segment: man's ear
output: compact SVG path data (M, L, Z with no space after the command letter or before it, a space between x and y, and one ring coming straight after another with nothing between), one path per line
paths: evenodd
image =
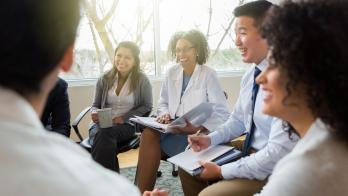
M59 64L59 68L60 67L62 71L67 72L71 69L73 61L73 53L74 45L70 45L72 46L68 47L64 55Z

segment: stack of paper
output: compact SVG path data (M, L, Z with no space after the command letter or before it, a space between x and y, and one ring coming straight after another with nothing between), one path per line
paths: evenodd
M143 117L135 116L135 118L130 118L130 121L146 126L159 131L165 133L169 124L164 124L158 123L154 117Z
M185 119L189 121L194 126L199 126L203 124L212 114L213 112L213 108L214 104L212 103L202 103L197 106L182 116L176 119L169 124L163 124L156 122L156 118L150 117L143 117L135 116L134 118L130 118L130 121L149 127L164 133L171 132L172 132L175 127L185 127L186 125Z
M195 152L191 149L190 149L170 158L166 160L177 165L187 172L192 175L196 175L200 173L201 172L203 168L202 167L198 162L199 161L212 161L220 165L227 163L237 158L241 155L240 151L235 149L234 147L221 145L216 145L218 146L212 146L206 149L199 152Z

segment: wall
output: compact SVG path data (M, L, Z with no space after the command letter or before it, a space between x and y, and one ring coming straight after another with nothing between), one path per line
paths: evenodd
M68 90L70 102L71 115L72 117L71 122L73 122L75 117L86 107L91 105L94 96L95 86L93 85L87 85L83 86L71 86ZM224 90L228 95L228 106L230 111L232 111L233 106L235 103L239 94L239 87L241 75L237 75L233 76L223 76L219 77L220 84ZM153 90L154 110L156 109L158 99L161 86L161 80L151 80ZM87 115L80 124L79 128L83 137L87 136L88 125L90 121L90 116L88 113ZM78 140L76 135L74 131L72 130L71 138L76 141Z

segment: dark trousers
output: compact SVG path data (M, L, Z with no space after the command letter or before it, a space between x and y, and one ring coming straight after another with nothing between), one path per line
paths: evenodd
M99 128L99 125L92 128L98 129L96 134L94 140L91 151L92 156L95 161L99 163L106 168L114 171L119 172L119 166L117 156L118 152L119 144L130 139L134 135L135 131L133 126L126 124L117 124L112 127L108 128Z

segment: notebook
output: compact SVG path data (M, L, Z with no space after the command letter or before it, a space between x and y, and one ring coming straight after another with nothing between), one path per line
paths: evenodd
M199 161L212 161L218 164L218 165L222 165L227 163L240 157L241 153L242 152L238 150L233 147L224 145L215 145L217 146L212 146L206 149L199 152L195 152L191 149L185 151L166 160L177 165L187 172L191 175L196 175L202 172L203 168L198 162Z

